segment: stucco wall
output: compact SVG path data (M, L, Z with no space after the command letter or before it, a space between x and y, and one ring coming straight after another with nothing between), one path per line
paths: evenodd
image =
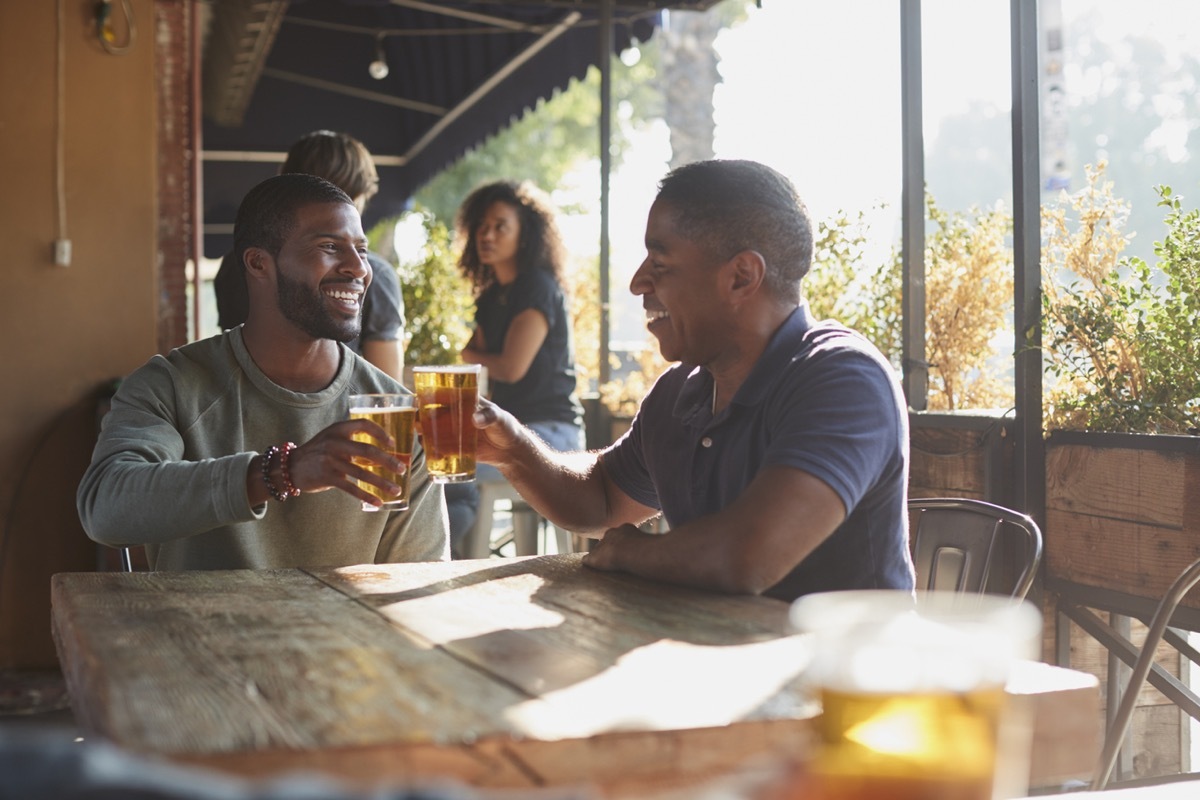
M138 38L128 55L106 54L95 37L90 0L0 3L0 29L6 32L0 57L0 227L5 245L0 268L0 341L5 349L0 396L0 667L37 667L56 663L49 628L49 576L55 572L93 568L98 553L81 531L73 501L78 479L90 455L97 387L143 363L156 349L155 91L152 0L132 0ZM62 60L63 72L62 165L66 234L73 244L70 267L54 266L51 245L59 235L56 183L58 8L63 7Z

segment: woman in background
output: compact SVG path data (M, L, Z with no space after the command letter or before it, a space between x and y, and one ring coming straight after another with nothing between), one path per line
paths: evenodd
M528 182L499 181L476 188L461 205L455 223L462 247L459 266L472 287L476 298L475 331L461 354L462 362L482 365L487 373L490 399L534 431L555 450L583 450L582 407L576 394L576 369L564 277L566 255L549 197ZM463 538L473 525L478 508L478 491L474 483L446 485L453 553L459 557ZM498 471L489 465L479 465L477 480L503 480Z

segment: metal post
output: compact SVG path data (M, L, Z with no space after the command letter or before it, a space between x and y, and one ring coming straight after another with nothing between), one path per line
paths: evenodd
M925 347L925 323L926 305L924 251L924 196L925 190L922 117L921 28L921 0L901 0L901 68L903 173L902 194L902 382L909 407L917 411L925 410L927 403L928 366Z
M609 222L609 187L611 167L611 63L613 47L613 0L600 0L599 39L600 52L598 61L601 75L599 137L601 176L599 264L599 350L598 383L603 384L609 380L610 373L609 356L610 292L609 279L610 257Z
M191 180L191 206L188 212L188 234L193 265L193 317L192 339L202 338L201 315L203 286L201 272L201 263L203 255L203 237L202 214L203 205L202 132L201 106L203 62L201 4L197 3L191 6L188 19L191 95L188 101L188 112L191 135L192 158L189 172Z
M1017 507L1044 524L1045 488L1045 470L1042 431L1041 285L1040 252L1040 195L1037 1L1033 0L1011 0L1012 120L1014 229L1014 361L1015 383L1015 482Z

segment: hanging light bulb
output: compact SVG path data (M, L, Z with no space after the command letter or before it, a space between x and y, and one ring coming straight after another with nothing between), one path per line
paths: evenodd
M383 44L385 35L381 33L377 36L375 52L375 59L368 65L368 71L371 77L376 80L381 80L387 77L389 73L389 66L386 59Z

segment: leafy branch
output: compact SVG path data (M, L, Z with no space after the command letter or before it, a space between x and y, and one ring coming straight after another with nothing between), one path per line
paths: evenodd
M1194 431L1200 423L1200 354L1194 333L1200 323L1200 302L1195 285L1200 275L1200 210L1186 211L1169 186L1156 187L1160 207L1166 208L1167 236L1154 247L1157 263L1153 268L1140 258L1121 256L1130 239L1122 231L1130 213L1128 206L1113 196L1111 182L1104 180L1105 162L1087 169L1087 186L1043 213L1043 343L1046 372L1056 379L1044 394L1046 427L1128 432L1175 433Z

